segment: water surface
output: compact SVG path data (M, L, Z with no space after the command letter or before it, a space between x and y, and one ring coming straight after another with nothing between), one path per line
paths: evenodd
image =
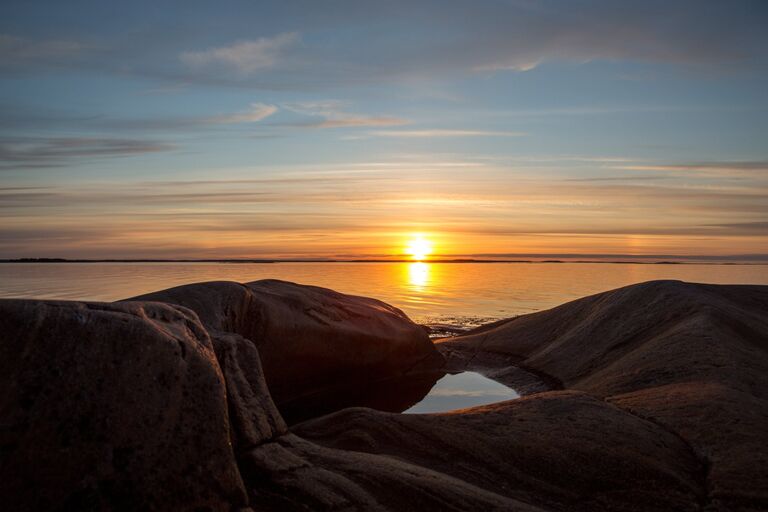
M188 283L215 280L249 281L273 278L327 287L343 292L374 297L399 307L418 322L471 325L549 308L570 300L621 286L654 279L676 279L694 282L729 284L768 284L768 265L717 265L697 264L675 265L559 263L282 263L260 264L204 263L60 263L32 264L0 264L0 297L12 297L112 301Z
M471 371L467 371L457 374L447 374L440 378L421 401L403 412L408 413L427 413L442 412L484 405L512 399L519 398L520 394L514 390L479 373Z

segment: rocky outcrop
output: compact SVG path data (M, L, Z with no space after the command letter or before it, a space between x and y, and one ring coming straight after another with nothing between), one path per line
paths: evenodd
M395 309L367 299L340 297L327 290L269 281L257 286L228 283L203 283L157 293L168 302L94 303L0 300L0 503L9 510L32 511L96 510L381 511L420 510L573 511L768 510L768 401L768 287L694 285L676 282L650 282L585 298L547 311L497 323L440 344L452 367L488 368L501 382L513 378L512 366L520 365L563 390L535 392L521 399L441 414L396 414L364 408L347 408L288 427L269 395L272 383L259 352L272 350L272 376L281 362L300 385L311 383L296 372L308 367L305 356L312 352L326 365L352 366L357 342L378 354L360 358L364 368L409 373L407 367L424 363L425 358L413 354L405 365L387 359L402 350L412 326ZM378 346L382 333L401 333L390 350ZM281 383L289 397L289 377ZM290 353L302 362L293 367ZM363 333L372 324L378 332Z
M439 369L445 363L430 341L424 329L410 321L402 311L375 299L347 295L323 288L273 280L263 280L245 284L230 282L210 282L182 286L130 299L157 301L181 305L197 312L204 325L213 333L226 333L238 335L252 342L259 351L264 372L273 399L283 412L298 412L307 407L321 407L317 395L344 393L346 388L354 388L377 379Z
M536 507L494 493L434 470L381 456L326 448L289 434L268 393L255 345L238 334L215 332L210 337L191 309L153 302L96 303L0 300L0 501L5 509L17 511L183 511L282 510L407 510L415 504L429 510L465 509L537 511Z
M703 285L671 281L656 281L635 285L577 300L552 309L500 322L441 344L444 353L480 354L489 353L513 358L518 363L545 373L562 383L564 388L585 391L621 408L626 412L654 422L685 440L707 468L701 477L707 490L706 503L718 510L768 510L768 332L768 287Z
M297 435L330 448L385 455L439 472L504 497L536 505L547 510L594 511L599 510L647 511L652 510L696 510L698 501L707 493L696 476L704 469L699 460L679 437L654 423L625 413L621 409L579 392L561 391L543 393L515 400L448 413L426 415L385 413L368 409L348 409L300 424L293 429Z
M0 501L5 510L23 511L84 510L205 510L227 511L248 501L232 449L226 388L208 335L192 311L158 303L128 303L114 304L9 300L0 300Z

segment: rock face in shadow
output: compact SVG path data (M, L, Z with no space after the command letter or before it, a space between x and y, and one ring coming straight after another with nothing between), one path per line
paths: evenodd
M714 286L654 281L585 298L554 309L494 324L439 345L452 364L519 364L559 385L564 390L533 393L521 399L439 414L397 414L351 407L288 427L271 398L260 351L271 351L271 378L287 370L277 381L288 397L292 380L303 386L329 378L328 374L300 375L310 353L337 369L354 365L355 340L378 354L360 357L363 368L398 373L414 365L441 361L418 349L405 366L386 359L401 351L409 355L411 325L393 309L375 301L340 298L329 291L270 281L248 286L231 283L205 283L156 293L176 305L153 302L94 303L0 300L0 503L10 511L108 510L321 511L491 510L496 511L755 511L768 509L768 346L768 287ZM401 333L391 349L381 348L382 333ZM500 379L512 378L497 368Z
M268 393L255 345L236 333L206 332L193 311L182 307L150 302L96 303L0 300L0 501L5 509L17 511L251 511L249 504L257 510L407 510L416 505L428 510L467 509L536 511L541 509L494 493L430 469L380 456L326 448L289 434Z
M707 491L707 503L719 510L768 510L768 312L768 287L703 285L671 281L653 281L591 296L548 310L497 323L441 344L443 353L493 353L515 358L520 364L541 371L560 381L565 388L585 391L639 417L647 418L687 441L707 467L703 478Z
M701 464L685 442L658 425L628 414L616 407L580 392L560 391L543 393L519 399L442 414L394 414L366 409L348 409L297 425L293 431L299 436L331 448L387 455L414 465L423 466L505 497L537 505L546 509L590 511L599 510L695 510L697 502L706 492L696 476L702 471Z
M248 501L231 445L226 390L208 334L191 311L157 303L133 303L111 304L13 300L0 300L0 501L4 510L25 511L68 510L205 510L227 511Z
M402 311L375 299L347 295L323 288L273 280L263 280L245 284L230 282L209 282L182 286L138 297L130 300L149 300L181 305L197 312L204 325L212 332L237 334L253 342L260 354L265 376L273 399L281 408L302 409L305 398L310 401L319 392L412 372L437 370L444 364L443 358L435 349L424 329L410 321Z

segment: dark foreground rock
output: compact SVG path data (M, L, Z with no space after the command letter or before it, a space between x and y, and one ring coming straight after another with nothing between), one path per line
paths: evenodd
M307 354L351 365L353 359L330 349L341 346L354 351L352 338L378 348L375 334L333 338L328 329L357 334L368 324L358 309L338 305L328 291L303 290L297 285L268 282L265 290L231 283L211 283L163 292L163 298L180 306L147 302L104 304L38 301L0 301L0 502L8 511L137 510L517 511L693 511L768 510L768 287L710 286L670 282L646 283L589 297L546 311L489 326L440 344L451 365L483 363L502 381L508 376L497 364L521 365L564 390L534 393L521 399L442 414L402 415L361 408L346 409L287 428L270 395L266 362L262 371L259 349L289 347L270 360L284 363L297 383L308 385L297 369L308 368ZM371 325L397 332L398 313L383 309L386 322ZM370 369L380 363L382 355L361 359ZM289 397L291 379L277 379ZM290 353L296 353L302 364L292 366Z
M23 511L72 510L230 510L233 505L245 506L248 498L232 450L225 385L208 335L192 311L155 303L132 303L112 304L2 300L0 306L0 501L4 510Z
M182 305L196 312L204 325L213 333L234 333L252 341L259 351L264 371L273 399L283 412L298 412L309 406L319 407L317 396L356 387L375 378L386 378L411 373L435 371L444 366L443 358L438 354L423 328L409 320L401 310L374 299L343 294L328 289L274 280L264 280L243 284L232 282L210 282L182 286L137 297L129 300L150 300Z
M515 400L448 413L427 415L385 413L368 409L348 409L298 425L294 430L297 435L332 448L388 455L413 464L430 468L503 496L555 510L693 510L706 493L697 475L704 471L701 463L683 440L656 424L628 414L616 407L582 393L569 391L538 394Z
M536 511L541 509L494 493L428 468L375 455L326 448L289 434L269 395L254 344L237 334L217 332L211 339L192 310L153 302L94 303L0 300L0 501L5 511L129 511L248 510L312 510L408 510L417 505L428 510L470 509Z
M702 478L707 490L707 503L718 510L768 510L768 287L703 285L671 281L655 281L618 289L574 301L553 309L501 322L442 344L443 353L504 355L559 380L563 387L587 392L635 415L654 422L685 440L707 468Z

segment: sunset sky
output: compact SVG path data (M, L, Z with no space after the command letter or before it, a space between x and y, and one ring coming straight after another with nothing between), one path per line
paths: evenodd
M219 1L48 2L4 0L0 16L0 257L133 258L374 258L402 256L416 237L427 239L436 257L505 257L523 254L768 255L768 2L762 1L385 1Z

